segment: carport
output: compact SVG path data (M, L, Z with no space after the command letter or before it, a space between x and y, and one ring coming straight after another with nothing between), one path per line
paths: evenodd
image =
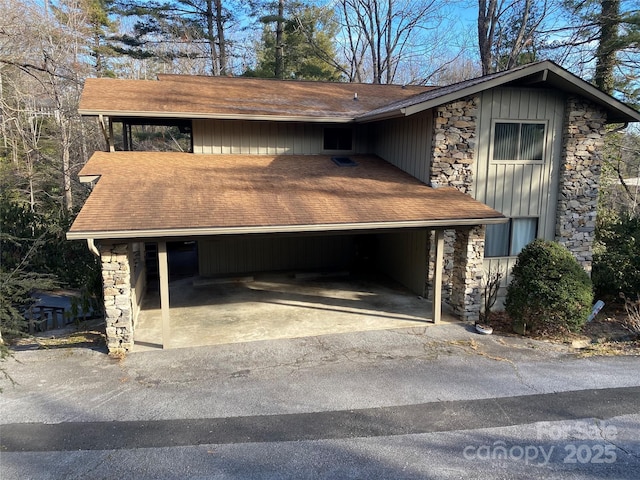
M432 324L431 302L415 294L400 284L381 274L348 275L346 271L320 274L269 273L233 278L204 280L200 278L183 278L169 282L170 322L169 328L170 348L224 344L251 341L317 336L326 334L411 327L424 327ZM134 352L162 348L162 317L159 294L151 288L145 296L134 330ZM443 321L455 321L453 317L445 312L441 313Z
M298 254L307 260L318 252L318 247L308 248L309 240L376 237L384 253L376 262L377 269L421 296L425 295L427 282L431 282L432 322L440 321L445 228L456 230L453 258L451 307L457 316L470 320L479 312L478 283L481 276L485 224L505 222L501 214L453 188L431 188L376 156L352 156L355 165L344 168L325 155L295 156L205 155L147 152L96 152L80 173L85 181L98 181L68 234L68 239L85 239L101 257L104 285L109 350L130 349L134 341L133 331L146 289L146 271L156 265L147 265L143 244L153 242L157 247L157 268L159 279L159 303L163 348L171 345L174 319L170 297L167 242L177 240L196 241L201 245L199 259L200 278L214 283L217 278L270 273L284 270L316 274L335 270L333 254L299 267L285 263ZM242 260L243 265L219 273L208 262L216 255L216 244L225 250L218 258ZM241 242L254 242L243 251L252 253L252 261L244 254L231 257L231 250ZM274 259L268 245L280 245L280 251ZM284 241L291 241L291 247L281 248ZM434 274L428 276L430 263Z

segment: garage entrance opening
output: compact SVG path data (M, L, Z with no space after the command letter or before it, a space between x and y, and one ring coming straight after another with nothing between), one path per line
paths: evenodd
M431 303L416 295L400 284L381 274L332 275L283 273L277 274L268 273L242 278L213 279L207 282L193 278L184 278L170 283L171 315L170 348L174 348L311 336L372 330L432 325ZM159 295L150 293L146 297L135 328L135 351L162 348L161 316ZM453 317L443 316L444 320L456 321Z

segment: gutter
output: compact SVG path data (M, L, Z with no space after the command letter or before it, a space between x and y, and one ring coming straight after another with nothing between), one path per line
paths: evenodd
M341 224L293 225L258 226L225 227L186 228L107 231L77 232L71 231L66 234L67 240L80 240L85 239L92 242L96 239L120 239L143 238L180 237L228 235L263 234L286 233L312 233L360 230L383 230L409 228L443 228L459 226L485 225L506 223L508 219L503 216L498 217L439 220L427 220L392 222L347 223Z
M254 120L271 121L294 122L335 123L354 123L355 117L308 116L275 115L263 114L220 114L210 113L176 112L140 111L118 111L78 109L78 113L82 116L106 116L116 118L137 117L183 119L209 119L232 120Z

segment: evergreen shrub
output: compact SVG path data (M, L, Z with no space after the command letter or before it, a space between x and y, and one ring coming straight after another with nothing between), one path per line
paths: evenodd
M566 248L554 242L537 239L525 247L518 256L517 260L512 272L512 280L508 287L504 308L513 320L517 331L524 330L540 333L550 333L564 331L578 331L584 324L590 312L593 300L593 291L591 279L578 262Z

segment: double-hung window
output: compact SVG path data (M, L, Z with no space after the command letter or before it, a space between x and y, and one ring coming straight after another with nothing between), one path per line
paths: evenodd
M523 248L537 237L538 221L538 217L524 217L522 218L512 218L507 223L491 225L487 226L485 242L485 257L498 257L517 256Z

